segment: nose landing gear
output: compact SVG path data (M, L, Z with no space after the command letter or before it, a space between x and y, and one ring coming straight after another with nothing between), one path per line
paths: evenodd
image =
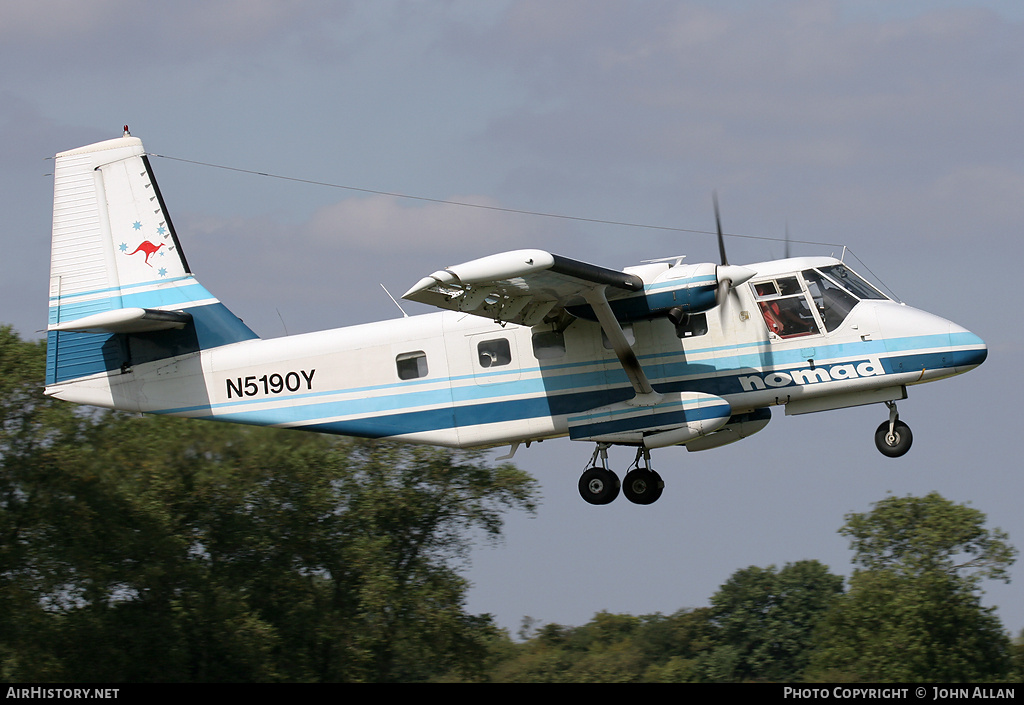
M875 440L876 446L880 452L888 457L900 457L909 451L913 440L913 436L908 425L899 420L898 410L895 402L885 402L890 412L890 417L888 421L881 424L875 432Z

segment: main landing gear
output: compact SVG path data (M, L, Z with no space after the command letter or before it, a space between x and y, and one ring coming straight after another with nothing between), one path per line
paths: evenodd
M900 420L895 401L885 402L890 412L890 417L888 421L882 423L875 432L875 443L879 451L888 457L900 457L908 451L912 445L913 437L909 426Z
M610 444L598 443L590 462L590 466L582 475L579 481L579 490L582 498L590 504L599 505L607 504L616 499L621 491L630 502L642 505L648 505L660 498L664 488L664 483L660 475L649 467L650 463L649 451L642 447L637 450L637 456L622 482L614 472L607 467L607 450ZM644 462L644 467L640 467L641 457Z

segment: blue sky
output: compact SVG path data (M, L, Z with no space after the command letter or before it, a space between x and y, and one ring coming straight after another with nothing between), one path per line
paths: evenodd
M438 267L508 249L538 247L612 268L685 252L690 262L716 259L710 194L717 191L727 233L731 262L754 262L782 255L782 236L791 233L797 254L828 254L846 244L876 277L909 304L943 315L979 333L991 346L987 364L970 375L915 389L899 409L915 431L915 448L899 461L882 458L871 439L886 410L872 407L793 418L778 413L766 431L742 443L705 454L668 448L653 459L668 484L664 498L652 507L584 505L574 488L592 448L560 439L520 450L515 461L542 481L545 499L537 518L511 517L503 544L473 551L469 610L492 613L513 632L522 618L581 625L600 609L638 614L701 606L736 569L815 558L848 575L852 553L837 532L847 511L865 511L879 498L936 491L982 510L1024 548L1020 418L1022 339L1016 266L1024 253L1024 91L1024 11L1011 2L727 2L563 0L556 2L466 0L143 2L44 0L30 4L6 2L0 15L0 89L1 319L31 338L44 326L54 152L118 135L125 122L155 156L152 162L190 263L202 282L265 338L398 316L379 284L398 294ZM1024 626L1020 564L1013 585L990 584L986 598L1016 635ZM523 215L384 195L369 191L683 229L677 232ZM183 159L362 189L329 187L207 167ZM633 455L621 449L611 461L623 468Z

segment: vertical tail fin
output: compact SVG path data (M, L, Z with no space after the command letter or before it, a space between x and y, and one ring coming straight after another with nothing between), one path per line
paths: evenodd
M49 304L47 385L129 369L134 365L258 337L198 282L190 272L140 139L126 136L56 154Z

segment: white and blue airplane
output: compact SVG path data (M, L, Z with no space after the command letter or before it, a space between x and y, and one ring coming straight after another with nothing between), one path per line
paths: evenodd
M650 466L650 450L679 445L696 452L744 439L765 427L776 405L793 415L875 403L888 405L887 419L876 429L875 442L883 454L898 457L909 449L913 436L896 411L909 386L968 372L986 359L987 347L979 337L952 322L891 300L838 259L801 257L739 266L727 262L719 223L720 263L684 264L679 256L614 271L531 248L501 253L438 270L416 283L403 298L437 307L440 312L275 339L261 339L196 280L184 256L142 143L126 135L56 155L49 309L46 393L62 400L108 408L463 448L510 445L509 458L521 444L564 436L597 444L579 483L580 494L589 504L608 504L621 492L633 503L650 504L662 495L663 480ZM614 444L636 447L636 459L621 482L607 464L607 449Z

